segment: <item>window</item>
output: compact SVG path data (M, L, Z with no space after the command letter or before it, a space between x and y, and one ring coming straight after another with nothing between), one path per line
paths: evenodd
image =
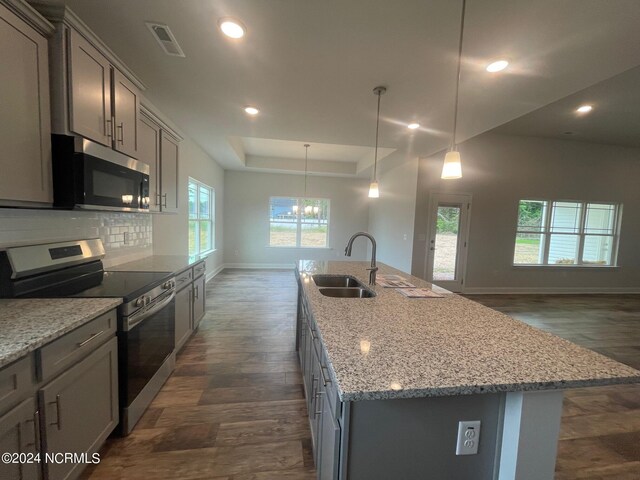
M615 264L618 236L618 229L621 213L621 206L616 204L565 201L521 200L519 204L517 229L514 254L514 265L555 265L610 266Z
M328 247L329 216L330 203L328 199L293 198L289 197L271 197L269 212L270 232L269 245L275 247L290 247L323 248Z
M189 178L188 190L189 238L189 255L196 255L204 253L214 249L215 245L215 190L212 188L193 179Z

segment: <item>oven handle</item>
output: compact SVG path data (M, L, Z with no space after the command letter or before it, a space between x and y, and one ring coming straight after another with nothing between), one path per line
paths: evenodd
M129 331L136 327L140 323L147 318L161 310L167 305L176 297L175 289L168 297L157 304L151 309L134 318L132 322L129 318L124 326L124 331Z

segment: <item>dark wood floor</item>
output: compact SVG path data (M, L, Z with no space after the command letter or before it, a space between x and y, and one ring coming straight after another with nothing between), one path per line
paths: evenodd
M270 480L307 480L315 477L301 375L295 351L295 324L297 289L292 271L262 271L226 270L208 283L206 315L198 331L178 355L176 369L132 433L125 439L110 439L103 450L102 462L83 476L93 479L159 480L163 479Z
M300 373L294 349L296 302L295 280L291 272L226 270L209 283L207 290L207 312L199 330L178 356L176 370L129 437L109 440L102 452L102 463L85 471L83 477L94 479L159 480L163 479L302 480L315 478ZM640 480L640 386L621 386L574 390L566 393L556 479ZM477 296L473 299L638 368L640 361L640 296Z

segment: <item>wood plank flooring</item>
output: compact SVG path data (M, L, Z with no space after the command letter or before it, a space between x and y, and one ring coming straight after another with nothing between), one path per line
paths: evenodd
M625 386L602 387L568 390L565 396L556 470L556 480L636 480L640 479L640 384ZM477 295L468 297L536 327L547 331L640 370L640 295Z
M273 271L225 270L208 283L206 315L198 331L178 356L177 368L129 437L109 439L102 451L102 463L86 469L84 479L160 480L164 479L273 480L309 480L315 478L301 377L295 351L296 284L292 272ZM572 390L566 393L556 476L556 480L640 480L640 385ZM640 364L640 296L475 296L471 298L548 331L638 368Z
M198 331L178 355L176 369L132 433L128 437L109 439L102 452L102 463L84 473L83 478L133 480L140 479L293 480L316 479L310 451L311 445L300 371L295 348L295 324L297 289L292 271L262 271L228 270L216 276L208 285L206 314Z

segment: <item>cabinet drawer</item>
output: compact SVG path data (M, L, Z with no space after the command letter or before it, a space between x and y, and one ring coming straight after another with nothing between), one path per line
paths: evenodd
M193 278L193 268L188 269L183 271L177 274L176 275L176 290L178 291L190 284Z
M206 267L205 262L201 262L193 266L193 278L197 278L203 274L205 273Z
M40 351L40 370L43 382L78 362L82 358L113 337L116 331L117 319L117 314L115 309L93 320L45 346Z
M0 370L0 412L4 412L10 407L16 404L31 394L34 387L34 370L33 353L5 367Z

